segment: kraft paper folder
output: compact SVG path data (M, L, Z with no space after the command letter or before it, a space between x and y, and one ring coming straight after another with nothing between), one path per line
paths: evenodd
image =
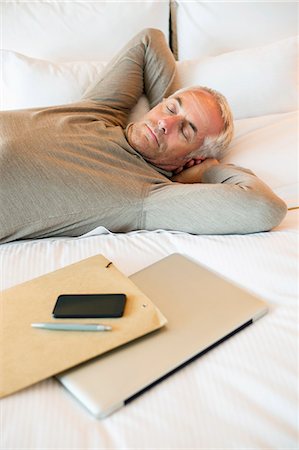
M166 320L152 302L124 275L111 263L101 255L89 258L8 289L1 292L1 335L0 346L1 356L0 379L0 397L5 396L65 370L155 330L166 324ZM115 319L52 319L52 312L58 295L70 293L124 293L128 296L123 317ZM82 323L104 323L112 326L112 331L99 332L57 331L31 328L31 322L53 322L57 321L65 323L71 322Z

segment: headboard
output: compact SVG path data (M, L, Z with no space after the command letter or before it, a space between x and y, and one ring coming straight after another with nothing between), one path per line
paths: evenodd
M143 28L154 27L161 29L167 38L169 33L169 2L157 2L153 0L132 2L124 0L118 1L101 1L97 2L83 1L52 1L48 2L40 1L28 2L16 1L2 2L2 48L15 51L31 57L59 62L72 61L107 61L134 35Z
M298 34L298 2L283 1L279 2L263 1L193 1L175 0L171 2L172 45L177 54L178 60L184 60L219 55L223 53L269 44L275 41L284 39Z

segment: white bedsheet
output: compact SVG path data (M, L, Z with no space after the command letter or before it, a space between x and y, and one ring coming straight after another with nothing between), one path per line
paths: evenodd
M1 277L1 290L94 254L102 253L122 271L128 275L174 252L186 254L207 265L262 297L269 303L270 311L266 316L204 356L198 359L105 420L97 421L54 379L48 379L1 401L1 449L178 449L266 449L295 449L299 447L298 428L298 210L291 210L279 228L271 232L242 236L194 236L183 233L151 232L93 236L80 238L60 238L5 244L0 247Z

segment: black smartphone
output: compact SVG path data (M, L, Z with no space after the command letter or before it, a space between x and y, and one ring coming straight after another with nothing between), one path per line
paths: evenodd
M65 295L60 295L57 300L52 314L54 318L106 318L121 317L123 314L126 301L126 294L75 294L73 295L67 294Z

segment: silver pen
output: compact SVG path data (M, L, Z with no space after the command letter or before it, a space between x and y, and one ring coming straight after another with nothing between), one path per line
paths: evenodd
M34 328L39 328L49 330L73 331L108 331L112 330L112 327L107 325L99 324L85 324L65 323L67 324L59 323L33 323L30 325Z

